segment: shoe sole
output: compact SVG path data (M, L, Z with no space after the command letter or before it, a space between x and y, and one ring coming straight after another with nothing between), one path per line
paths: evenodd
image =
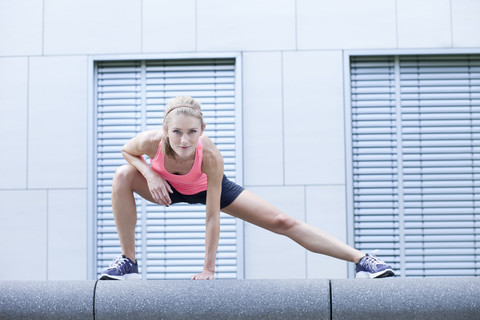
M128 274L124 276L113 276L106 274L102 274L99 279L100 280L118 280L122 281L133 280L140 280L140 275L138 274Z
M384 272L379 275L373 278L382 278L391 277L395 275L393 271L394 270L385 270L385 272Z
M357 279L375 279L391 277L395 275L395 274L392 269L387 269L380 272L371 274L366 272L357 273L356 276Z

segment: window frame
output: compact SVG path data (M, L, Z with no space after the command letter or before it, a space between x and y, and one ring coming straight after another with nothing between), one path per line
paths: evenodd
M236 179L236 183L243 185L244 178L243 165L243 119L242 96L242 55L238 52L226 52L218 53L213 52L211 53L181 53L147 54L95 55L88 56L87 95L87 178L87 265L87 280L96 280L97 253L96 255L97 233L97 220L95 214L95 209L97 200L96 179L96 143L97 139L96 130L97 125L96 120L97 107L96 102L96 86L95 67L97 63L101 61L154 60L173 60L184 59L188 60L203 59L216 59L227 58L235 60L235 117L238 122L236 127L235 138L238 145L240 146L236 153L237 172ZM244 234L244 222L242 221L237 224L237 242L238 254L237 259L238 263L237 268L238 279L244 279L245 275Z
M362 50L343 50L344 102L345 152L345 172L346 198L347 244L353 246L355 242L354 235L354 223L353 196L354 192L353 187L353 179L352 128L351 123L352 119L351 110L352 105L351 96L351 78L350 61L352 56L393 56L424 55L453 55L480 54L480 48L424 48L422 49L384 49ZM347 274L348 278L355 278L355 266L352 264L348 264Z

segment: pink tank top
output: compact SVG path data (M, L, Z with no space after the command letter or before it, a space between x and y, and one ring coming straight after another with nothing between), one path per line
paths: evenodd
M201 171L201 168L203 156L203 144L200 138L196 148L194 164L188 173L183 175L173 174L167 171L165 167L165 156L162 150L162 143L160 142L155 158L150 162L153 170L161 175L160 176L166 180L179 192L186 195L192 195L207 190L207 175Z

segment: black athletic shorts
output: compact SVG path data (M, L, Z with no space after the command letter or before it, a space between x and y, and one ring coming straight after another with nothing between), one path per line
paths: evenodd
M220 208L224 208L231 204L238 196L244 189L244 188L238 185L231 181L224 175L222 182L222 188ZM188 195L182 194L176 190L173 186L170 185L172 189L173 193L169 193L172 203L172 204L177 203L185 202L191 204L206 204L206 197L207 191L203 191L192 195Z

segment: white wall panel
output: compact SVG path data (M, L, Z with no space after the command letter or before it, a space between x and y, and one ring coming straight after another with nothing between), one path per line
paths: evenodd
M87 264L81 261L87 261L87 221L86 190L48 190L48 280L87 280ZM76 261L80 263L73 263Z
M87 164L86 158L87 100L87 59L83 57L39 57L30 59L29 133L28 166L28 188L85 188Z
M26 0L18 1L8 0L6 1L0 1L0 56L11 55L35 55L42 54L42 8L43 0Z
M395 21L395 0L375 0L359 1L353 0L331 1L301 0L297 2L297 21L298 49L302 50L321 49L341 49L391 48L396 46Z
M343 107L342 62L342 51L326 51L324 52L288 52L284 54L284 90L285 154L285 184L343 184L345 176Z
M244 181L246 186L259 185L282 185L284 181L283 154L283 113L282 90L282 60L280 52L271 52L267 53L244 53L244 68L243 72L244 82L243 92L244 96L243 102L244 118Z
M271 232L249 223L245 223L245 279L271 279L306 278L305 270L306 250L295 242L288 238ZM287 214L300 220L305 221L304 187L254 187L249 190L272 204Z
M77 1L45 0L45 37L44 48L45 54L87 54L110 53L132 53L141 51L141 2L125 0L107 0L101 1L89 0Z
M346 227L346 210L345 185L336 185L334 186L310 186L306 188L306 209L307 215L306 222L311 225L335 237L343 242L347 242ZM323 255L307 252L307 272L308 278L347 278L347 262Z
M0 242L2 245L2 256L5 261L2 272L0 274L0 280L46 280L47 276L47 191L33 190L25 191L0 191Z
M451 5L453 44L454 47L480 47L480 1L476 0L452 0Z
M197 0L197 47L199 51L222 50L288 50L295 49L295 0L276 0L258 1L254 0L238 1L206 0Z
M143 52L165 52L194 51L196 42L196 23L195 0L169 0L165 1L149 0L143 0L143 18L142 22L143 26Z
M451 31L450 0L426 0L422 1L410 0L397 1L398 45L399 48L417 48L440 47L451 47Z
M28 90L27 86L28 68L28 58L1 58L0 63L0 149L3 155L0 158L0 189L15 188L26 188L27 144L27 112Z

